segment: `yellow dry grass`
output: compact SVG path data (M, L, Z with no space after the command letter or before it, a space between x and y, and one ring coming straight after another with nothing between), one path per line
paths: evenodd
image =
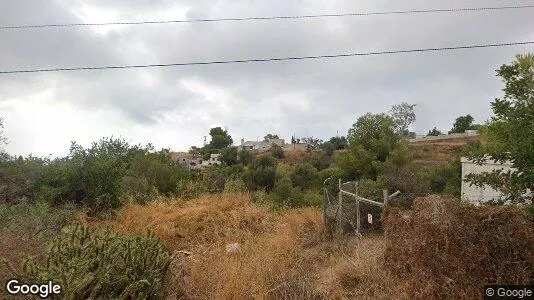
M176 299L350 299L357 296L387 298L388 284L387 278L379 262L383 254L383 241L381 237L359 240L358 244L350 243L345 246L344 257L335 242L324 238L321 210L307 208L275 212L255 205L248 194L207 195L187 202L180 200L158 201L145 206L131 205L124 207L117 219L106 223L123 232L143 234L150 228L175 256L168 285L169 299ZM240 250L234 254L227 253L225 246L230 243L240 243ZM180 254L181 250L189 251L192 255L186 256Z

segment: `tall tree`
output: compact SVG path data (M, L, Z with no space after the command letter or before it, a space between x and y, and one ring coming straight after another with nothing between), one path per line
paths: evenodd
M2 153L4 151L2 147L4 145L7 143L7 140L4 135L3 128L4 130L4 124L3 119L4 118L0 117L0 153Z
M457 117L453 125L453 128L448 132L449 134L454 133L463 133L467 130L470 130L477 129L481 126L477 124L473 124L474 119L470 114L466 114L468 115Z
M383 164L386 160L391 152L399 146L401 137L395 130L395 121L391 116L384 114L372 114L368 113L357 120L349 130L347 139L349 144L348 151L339 154L335 158L336 165L343 170L343 177L349 179L368 178L373 180L377 178Z
M416 119L415 108L416 104L409 104L405 102L395 105L393 105L389 113L393 118L395 123L396 129L399 134L404 137L410 137L409 126L414 123Z
M495 99L491 104L494 116L489 124L481 128L482 146L472 149L469 158L481 163L487 158L501 162L509 162L513 164L514 171L506 172L498 170L477 175L472 174L467 177L468 181L477 185L487 184L502 191L511 201L520 202L534 198L534 144L533 140L534 134L534 54L519 55L513 63L503 65L497 70L497 74L505 82L504 97Z
M233 141L233 140L227 131L228 130L224 130L220 127L215 127L210 129L209 135L211 136L211 140L209 144L211 147L211 149L218 150L222 149L231 145L232 145Z

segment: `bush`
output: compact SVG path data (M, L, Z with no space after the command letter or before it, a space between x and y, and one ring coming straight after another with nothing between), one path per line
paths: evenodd
M227 193L242 193L247 191L246 186L243 180L239 179L230 179L225 183L224 192Z
M46 264L39 264L34 256L25 259L20 272L13 270L16 276L29 282L44 282L51 280L62 286L62 298L71 299L125 298L142 299L148 298L162 299L165 295L164 280L170 265L170 257L165 251L163 246L150 233L147 237L118 235L108 229L92 233L80 225L66 227L61 234L51 242L45 256Z
M270 150L270 152L272 155L274 157L278 159L282 159L285 157L285 153L283 149L283 148L276 144L273 144Z
M318 174L317 169L308 163L303 163L305 164L300 164L296 165L291 174L291 179L294 185L302 188L303 189L308 189L314 187L319 186L319 178Z
M274 186L276 178L276 172L277 160L269 154L265 154L256 158L252 163L249 169L245 175L248 187L252 190L264 189L270 191Z

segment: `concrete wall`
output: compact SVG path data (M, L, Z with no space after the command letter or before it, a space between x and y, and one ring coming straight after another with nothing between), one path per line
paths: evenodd
M471 161L464 157L461 158L462 170L462 181L461 188L462 200L464 200L475 204L489 201L501 197L502 193L488 186L478 187L474 185L470 186L469 183L464 181L467 174L480 174L484 172L491 172L494 170L500 169L506 171L513 170L511 163L502 164L488 159L484 164L479 165Z

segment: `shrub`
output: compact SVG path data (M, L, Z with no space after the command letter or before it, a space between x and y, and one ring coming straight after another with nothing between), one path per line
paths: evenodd
M139 299L143 298L162 299L165 293L164 282L170 263L170 257L165 251L163 245L156 240L152 233L145 237L119 235L107 229L92 233L79 224L71 227L66 227L60 235L51 242L45 256L46 264L39 264L34 256L25 259L20 272L13 270L17 276L30 282L45 282L49 279L62 286L62 298L70 299L105 298L130 298Z
M319 182L319 178L318 176L317 169L308 163L303 163L305 164L300 164L296 165L291 174L291 179L294 185L302 188L307 189L313 187L318 186Z
M270 191L274 186L276 178L276 172L277 160L269 154L265 154L256 158L252 163L249 169L245 175L247 184L249 188L253 190L264 189Z
M285 157L285 153L283 149L283 148L276 144L273 144L270 150L272 156L278 159L282 159Z
M230 179L225 183L224 192L227 193L242 193L247 191L246 186L243 180L239 179Z
M533 222L527 218L525 211L520 207L514 205L486 206L478 207L452 199L433 197L415 198L412 212L408 212L389 207L385 214L385 226L388 241L385 256L386 267L408 281L406 285L409 298L434 299L448 298L461 299L482 298L483 286L494 284L530 284L534 275L534 237Z

